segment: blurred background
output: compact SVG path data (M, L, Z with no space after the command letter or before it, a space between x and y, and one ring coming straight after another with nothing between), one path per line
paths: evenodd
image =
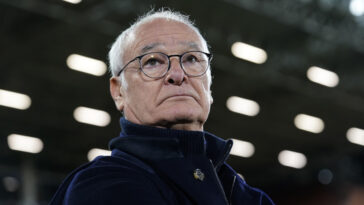
M115 108L108 89L107 52L114 39L140 15L153 8L168 7L191 16L211 47L214 103L205 129L225 139L231 138L235 141L229 161L232 167L243 176L250 185L260 188L267 192L277 204L323 204L364 205L364 0L212 0L208 1L184 0L63 0L0 0L0 205L40 205L47 204L63 179L75 168L99 155L108 155L108 141L120 133L119 119L121 115Z

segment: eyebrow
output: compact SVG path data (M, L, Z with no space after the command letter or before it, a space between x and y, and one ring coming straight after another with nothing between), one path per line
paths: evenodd
M192 49L199 50L201 49L199 45L197 43L193 42L180 42L180 44L188 45L188 47Z
M153 43L145 46L141 49L141 53L146 53L154 48L165 44L159 43Z
M145 46L141 49L141 53L146 53L151 50L157 47L165 45L164 43L153 43ZM191 42L180 41L179 44L181 45L185 45L190 48L194 50L199 50L201 49L199 45L197 43L190 41Z

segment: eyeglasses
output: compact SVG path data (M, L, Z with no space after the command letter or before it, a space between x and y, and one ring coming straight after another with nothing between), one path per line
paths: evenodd
M206 72L209 67L212 58L212 54L207 53L200 51L189 51L179 55L168 55L164 53L160 52L153 52L144 54L136 57L130 61L118 72L117 76L119 76L124 69L131 63L136 60L140 60L139 61L140 68L145 75L151 78L155 79L164 77L170 69L170 63L171 65L170 58L173 57L178 57L179 59L180 65L186 75L191 77L195 77L202 76Z

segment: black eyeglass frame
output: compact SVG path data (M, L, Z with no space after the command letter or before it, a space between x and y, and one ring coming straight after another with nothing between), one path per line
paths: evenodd
M209 68L213 56L211 53L207 53L202 51L188 51L178 55L179 54L168 55L162 52L152 52L146 53L136 57L128 62L117 74L117 76L120 76L121 73L128 65L136 60L139 60L139 68L144 74L150 78L157 79L162 78L167 74L170 69L171 60L169 59L172 57L177 57L179 58L179 62L182 69L185 74L186 75L190 77L198 77L204 75ZM153 53L158 53L167 56L168 60L168 68L167 68L165 73L159 77L152 77L145 73L143 69L142 68L141 59L145 56ZM191 52L197 52L205 54L208 58L208 64L204 72L198 75L191 75L186 72L183 66L182 61L182 55L183 57L186 53L190 53Z

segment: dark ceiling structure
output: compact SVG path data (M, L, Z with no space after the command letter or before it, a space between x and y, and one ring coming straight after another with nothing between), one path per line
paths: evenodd
M249 158L230 156L229 161L232 167L242 174L250 185L264 189L279 204L335 204L348 199L351 187L364 187L364 147L347 141L347 130L353 127L364 129L364 15L356 16L349 12L350 0L214 0L208 1L178 0L85 0L78 4L73 4L59 0L0 0L0 89L26 94L33 100L29 109L21 110L0 106L0 198L0 204L17 204L20 200L27 204L46 204L66 175L75 168L88 161L87 154L91 148L107 149L108 141L120 133L119 120L121 114L116 110L109 93L108 74L98 77L69 69L66 63L67 56L75 53L107 62L107 54L110 46L120 32L127 28L138 16L154 8L168 7L191 16L210 45L213 54L212 69L213 78L212 91L214 102L205 129L225 139L233 138L250 142L255 146L255 153ZM104 128L76 122L72 114L78 105L107 111L111 116L111 123ZM33 154L11 150L6 137L14 133L38 137L44 142L44 148L39 154ZM255 64L235 57L231 51L232 44L239 41L264 49L269 57L264 64ZM229 96L237 96L253 100L260 105L260 113L253 117L231 112L225 104ZM307 68L317 66L336 72L340 80L338 86L332 88L312 82L306 76ZM318 117L324 121L324 130L320 133L313 133L297 129L294 123L295 116L301 113ZM300 170L279 164L278 155L283 150L290 150L305 154L308 163Z

